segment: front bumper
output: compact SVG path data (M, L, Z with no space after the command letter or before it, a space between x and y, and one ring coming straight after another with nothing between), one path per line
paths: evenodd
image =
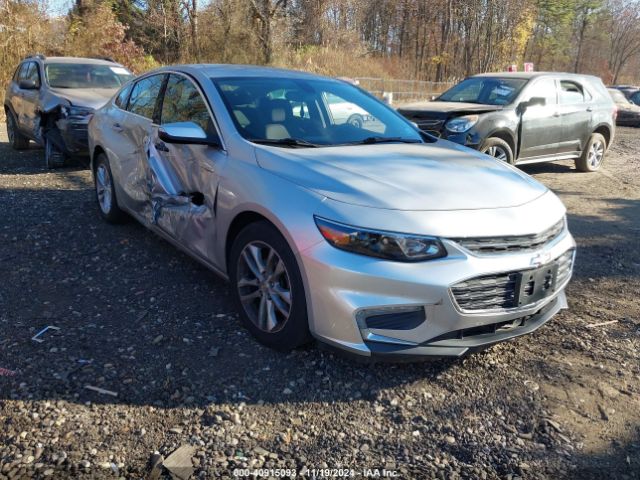
M570 273L551 295L532 304L517 308L470 311L461 309L455 301L451 288L455 284L481 276L514 271L531 271L533 258L542 255L551 263L576 246L569 232L565 230L561 236L537 252L488 255L475 255L451 240L443 240L449 253L446 258L422 263L399 263L361 256L335 249L324 241L299 254L306 278L311 332L321 341L350 352L365 356L419 357L424 356L458 356L512 338L532 332L544 324L561 309L567 307L564 288L570 277ZM392 319L371 325L367 319L371 317ZM410 313L417 311L425 312L421 320Z
M57 125L63 145L59 145L67 154L75 156L83 156L88 155L88 124L90 117L85 118L71 118L58 120Z

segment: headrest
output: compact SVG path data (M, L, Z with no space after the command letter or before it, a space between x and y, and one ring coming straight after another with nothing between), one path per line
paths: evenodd
M286 118L286 113L284 109L279 107L277 108L273 108L271 111L271 121L277 123L284 122Z

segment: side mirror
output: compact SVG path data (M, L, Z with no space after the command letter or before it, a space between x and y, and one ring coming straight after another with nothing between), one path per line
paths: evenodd
M167 143L176 144L193 144L215 146L220 146L219 140L208 137L204 130L197 124L193 122L177 122L165 124L159 127L158 132L159 139Z
M521 105L525 108L526 108L534 106L545 106L546 104L546 99L543 97L533 97L526 101L521 103Z
M37 90L39 87L34 79L24 79L19 81L19 88L25 90Z

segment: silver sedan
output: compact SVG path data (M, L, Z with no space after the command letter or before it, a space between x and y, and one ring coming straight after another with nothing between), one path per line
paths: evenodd
M300 72L245 66L193 65L157 69L128 84L90 120L89 139L98 205L107 222L120 222L128 214L229 281L243 324L261 343L285 351L315 339L362 356L457 356L536 330L567 304L564 289L572 274L575 244L567 228L564 206L550 190L515 168L478 152L423 134L391 108L349 83ZM329 104L337 99L364 113L371 121L358 124L335 119Z

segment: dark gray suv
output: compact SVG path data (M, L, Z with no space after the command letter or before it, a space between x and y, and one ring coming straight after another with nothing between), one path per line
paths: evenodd
M593 76L559 73L499 73L478 75L467 78L430 102L424 102L403 106L397 110L427 133L476 149L512 164L523 164L575 158L576 168L582 171L596 171L603 162L605 153L614 138L615 126L615 105L601 80Z
M10 143L14 149L20 150L28 147L30 140L44 146L46 165L50 168L62 166L68 157L87 155L87 124L95 110L105 104L122 85L132 78L132 74L121 65L109 59L78 58L70 57L45 57L41 55L34 55L25 58L17 68L7 88L4 105L7 122L7 131Z

